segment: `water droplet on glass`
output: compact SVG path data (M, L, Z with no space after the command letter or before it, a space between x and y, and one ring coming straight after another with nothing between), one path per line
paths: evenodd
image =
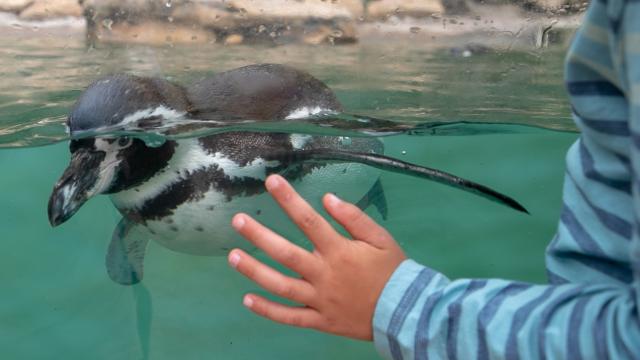
M346 136L342 136L338 138L340 142L342 144L340 145L347 146L351 145L352 141L350 137Z
M406 155L407 153L407 151L406 150L402 150L401 153L402 155Z
M109 30L112 30L113 20L107 18L102 21L102 25Z
M421 28L416 26L414 26L409 29L411 33L417 34L416 33L420 32Z

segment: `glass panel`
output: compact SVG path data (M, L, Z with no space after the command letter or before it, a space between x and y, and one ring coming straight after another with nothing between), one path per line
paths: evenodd
M233 183L232 176L213 179L214 170L226 167L211 150L205 159L190 155L163 160L162 148L177 143L177 150L212 139L220 156L234 149L260 158L283 149L272 133L294 134L304 148L309 133L335 149L379 152L396 159L446 171L480 183L513 197L530 211L530 217L460 190L401 173L350 163L300 162L267 169L285 173L319 210L321 192L332 191L356 203L379 179L384 187L388 214L384 218L372 198L366 212L390 230L409 256L453 277L497 277L544 283L544 248L554 233L559 211L564 152L577 136L562 83L562 58L588 3L570 0L490 1L460 0L399 1L395 0L185 0L141 1L10 0L0 2L0 222L2 230L0 276L6 290L0 304L0 347L5 358L130 358L163 359L188 358L369 359L376 356L371 344L275 324L255 316L241 305L245 292L266 293L227 266L227 248L243 243L230 235L229 220L235 209L243 209L299 244L311 246L261 190L260 180ZM144 279L136 285L120 285L111 279L104 264L113 232L123 216L138 225L134 239L150 238L144 257ZM97 150L96 136L109 148L94 163L83 159L70 181L88 181L85 196L101 190L74 213L46 215L52 189L70 162L69 141L74 155L88 149ZM314 77L262 70L224 82L221 72L261 63L284 64ZM191 192L144 205L178 182ZM315 85L315 78L327 85L341 105L317 94L325 85ZM135 75L121 85L113 74ZM274 86L278 91L266 95L260 86ZM230 131L259 132L255 138ZM253 254L277 267L259 250ZM234 190L215 188L225 180ZM90 84L101 87L93 93L84 92ZM191 242L210 238L214 245ZM146 149L141 152L118 152L122 149ZM233 166L252 164L235 159ZM278 83L293 75L292 83Z

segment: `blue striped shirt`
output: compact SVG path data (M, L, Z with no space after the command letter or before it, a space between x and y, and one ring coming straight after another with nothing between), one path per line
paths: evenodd
M377 304L373 322L375 346L384 357L396 359L640 359L640 177L640 28L640 0L593 0L566 58L566 82L575 120L582 134L566 155L567 166L563 192L563 206L557 232L547 250L548 285L537 285L497 279L480 280L464 279L452 281L436 271L410 260L403 262L388 281Z

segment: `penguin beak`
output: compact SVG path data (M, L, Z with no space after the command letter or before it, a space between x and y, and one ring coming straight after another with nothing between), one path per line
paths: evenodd
M100 165L105 157L105 153L101 151L95 151L83 149L79 149L73 153L70 163L66 170L56 184L50 197L48 205L48 215L50 223L54 227L63 223L73 216L77 211L90 197L101 192L103 187L107 187L110 181L105 181L100 178L102 173Z

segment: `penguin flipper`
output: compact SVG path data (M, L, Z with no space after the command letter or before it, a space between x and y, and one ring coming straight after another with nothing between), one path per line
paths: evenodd
M111 279L117 283L124 285L132 285L141 281L143 277L143 262L146 249L149 239L145 236L140 236L136 231L132 231L137 225L126 218L122 218L114 230L111 241L109 245L106 257L106 265L108 274Z
M374 184L369 190L356 204L361 210L365 210L367 208L371 205L374 205L384 220L386 220L388 215L388 209L387 202L383 186L379 177Z

